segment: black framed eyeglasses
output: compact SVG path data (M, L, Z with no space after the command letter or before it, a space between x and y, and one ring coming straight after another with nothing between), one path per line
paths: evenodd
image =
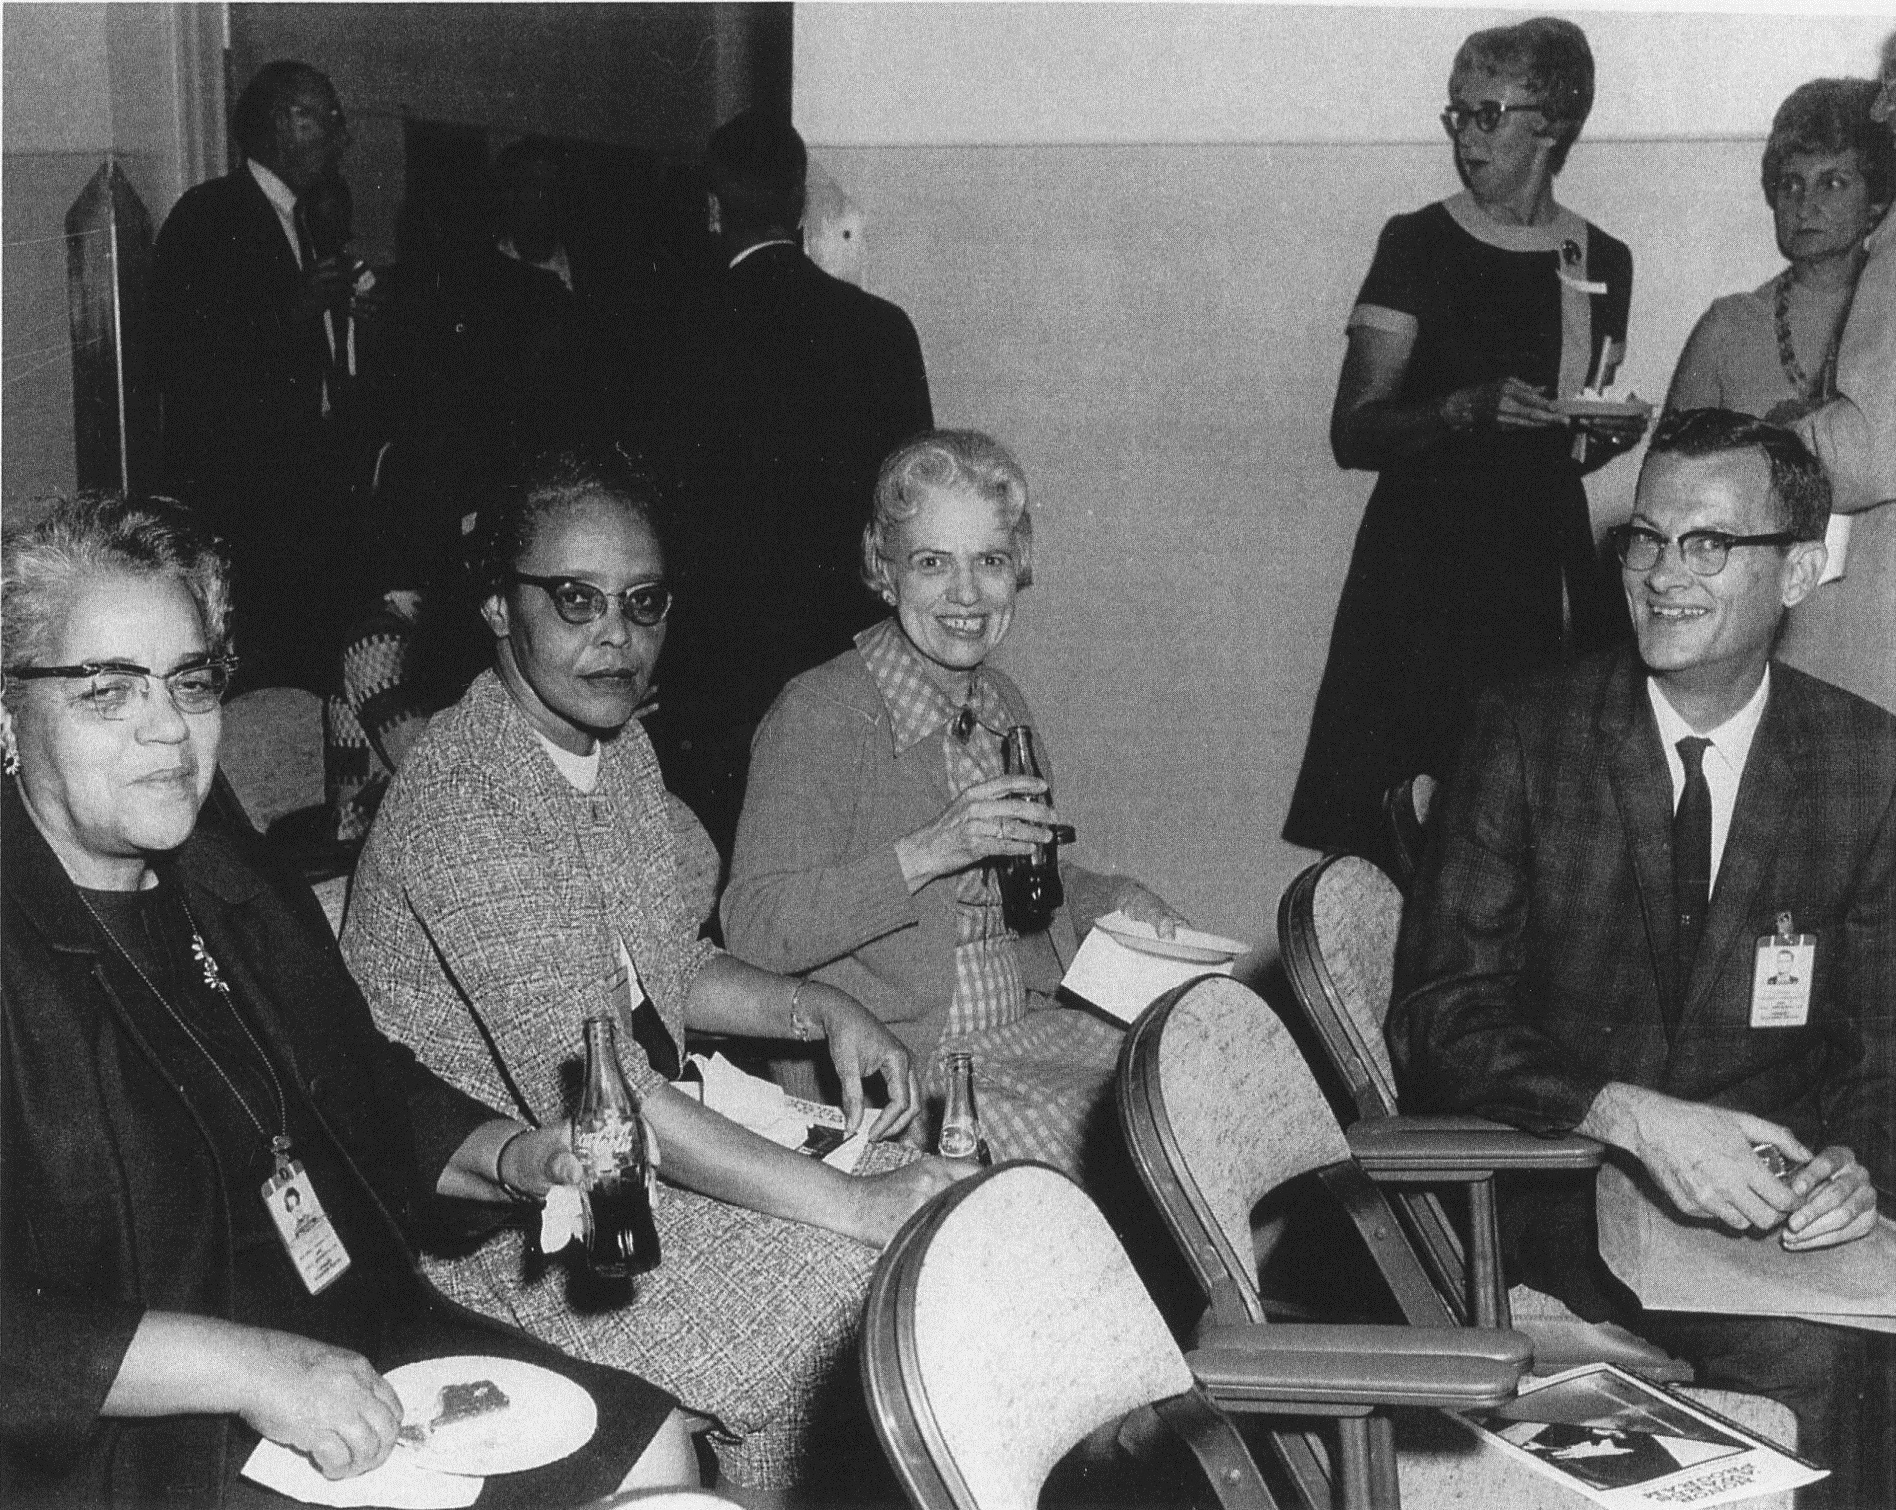
M1472 121L1485 136L1496 133L1506 115L1531 111L1544 112L1544 107L1538 104L1505 104L1492 100L1485 100L1474 106L1449 105L1441 112L1440 119L1451 136L1458 136Z
M662 582L639 583L612 595L592 583L570 577L536 576L515 572L510 574L512 582L537 587L546 592L560 618L570 624L579 625L594 622L604 615L608 601L616 597L621 618L641 628L656 628L666 620L674 601L671 589Z
M1800 537L1790 532L1745 535L1713 530L1695 530L1670 538L1641 525L1625 524L1607 530L1608 539L1624 565L1634 571L1650 570L1660 562L1668 545L1676 541L1686 567L1695 575L1703 577L1716 576L1725 569L1731 549L1736 547L1789 545L1797 542Z
M180 714L204 715L218 707L229 688L237 663L233 656L190 663L162 675L130 662L88 662L64 666L29 666L8 668L5 675L23 680L58 679L86 682L77 695L80 705L105 720L121 720L132 716L150 695L150 682L161 683Z

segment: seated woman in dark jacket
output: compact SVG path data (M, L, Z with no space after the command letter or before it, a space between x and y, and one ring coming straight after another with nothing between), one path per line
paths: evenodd
M480 1503L581 1503L621 1485L696 1481L690 1445L670 1397L630 1374L573 1361L546 1345L448 1304L415 1273L409 1238L451 1238L495 1223L504 1203L580 1177L560 1129L529 1129L452 1090L377 1033L319 917L261 878L229 842L193 828L216 769L221 697L230 673L224 563L186 517L170 506L92 499L55 505L37 526L5 542L4 573L4 952L0 962L0 1109L0 1302L0 1498L11 1504L258 1503L277 1499L237 1478L259 1436L306 1454L332 1479L375 1469L395 1446L403 1404L380 1371L423 1358L475 1353L529 1361L579 1382L599 1407L599 1428L581 1450L540 1470L487 1479Z

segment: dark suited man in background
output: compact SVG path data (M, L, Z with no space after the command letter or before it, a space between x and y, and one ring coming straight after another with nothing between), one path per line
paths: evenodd
M786 680L838 653L881 613L857 579L859 543L880 461L902 441L933 423L926 375L916 331L902 310L824 272L804 256L800 236L807 158L802 140L786 119L749 110L714 133L706 160L707 218L721 264L680 338L683 373L662 466L682 483L669 549L677 591L654 730L669 786L694 807L727 861L742 801L751 735Z
M234 173L190 189L170 212L156 242L151 299L152 328L164 403L164 457L168 489L202 510L233 550L237 640L246 684L283 683L321 689L333 655L335 619L344 612L351 499L373 465L374 445L364 442L354 392L358 265L343 253L349 198L336 170L351 137L335 92L324 74L298 61L277 61L258 71L237 100L231 127L246 160Z
M1636 1166L1683 1217L1779 1234L1785 1250L1808 1251L1862 1240L1896 1188L1896 717L1771 659L1782 617L1814 589L1822 569L1830 484L1791 432L1718 409L1669 416L1654 433L1629 524L1614 533L1638 644L1484 696L1457 775L1444 794L1402 929L1389 1040L1406 1107L1485 1114L1534 1131L1580 1130ZM1617 1320L1694 1363L1700 1383L1771 1394L1798 1413L1800 1452L1835 1471L1807 1502L1852 1507L1892 1503L1877 1437L1887 1433L1889 1338L1792 1319L1643 1312L1598 1259L1591 1176L1513 1191L1502 1216L1515 1278L1557 1295L1587 1320ZM1790 933L1816 935L1801 994L1754 994L1759 941ZM1805 1169L1781 1181L1752 1152L1768 1142Z

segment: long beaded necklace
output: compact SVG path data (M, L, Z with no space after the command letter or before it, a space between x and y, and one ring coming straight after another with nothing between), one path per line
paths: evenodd
M1834 395L1836 369L1843 319L1839 319L1832 332L1816 381L1812 381L1805 372L1795 353L1789 319L1790 291L1793 283L1792 269L1786 268L1774 282L1774 315L1780 365L1787 380L1799 399L1811 403Z
M274 1090L280 1132L272 1135L203 1039L159 989L81 891L79 899L116 952L129 965L187 1039L198 1049L260 1136L269 1143L279 1177L290 1174L291 1141L288 1135L287 1100L274 1064L237 1008L214 958L210 955L189 907L181 894L178 899L191 926L193 954L202 967L205 983L220 997L267 1071Z

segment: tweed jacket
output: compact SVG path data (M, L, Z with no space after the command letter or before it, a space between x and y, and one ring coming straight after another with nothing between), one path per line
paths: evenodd
M583 1071L583 1019L615 1005L610 980L622 939L654 1004L682 1053L685 1002L697 974L717 951L699 939L682 901L665 793L649 743L636 720L603 746L598 787L582 796L562 777L492 670L481 673L460 703L433 722L390 785L355 875L341 948L384 1032L409 1046L449 1083L537 1123L556 1119L574 1109ZM621 1058L629 1077L643 1091L660 1079L621 1032Z
M228 1190L214 1141L194 1107L181 1098L108 980L96 927L9 783L4 788L4 934L0 941L0 1249L0 1499L9 1504L214 1504L236 1471L232 1417L198 1415L110 1421L98 1415L134 1333L148 1308L227 1318L232 1310L231 1204L255 1190ZM367 1183L374 1209L413 1239L460 1228L461 1207L433 1195L438 1171L472 1130L496 1114L446 1086L377 1034L321 920L296 911L225 839L201 827L170 862L209 947L282 1066L292 1071L345 1163ZM414 1305L447 1307L416 1278ZM479 1208L478 1225L499 1221L502 1207Z
M1779 663L1772 668L1770 694L1744 772L1691 979L1674 981L1670 779L1637 656L1629 649L1485 695L1456 777L1444 793L1399 939L1396 1000L1386 1030L1405 1104L1414 1111L1476 1111L1534 1130L1572 1129L1605 1083L1616 1080L1777 1120L1812 1147L1841 1143L1854 1151L1886 1198L1896 1186L1896 717ZM1755 945L1783 913L1818 940L1807 1026L1752 1028L1748 1025Z
M891 714L861 654L853 648L790 682L768 713L755 739L749 785L721 915L731 952L767 970L811 975L852 995L895 1032L924 1063L934 1053L955 988L956 877L936 878L911 896L895 855L894 841L932 822L954 797L937 739L927 739L897 756ZM1077 947L1075 923L1111 909L1112 880L1062 862L1069 902L1046 932L1018 941L1022 979L1029 992L1052 996ZM1012 681L989 665L983 670L1016 722L1031 723L1026 701ZM1053 778L1043 750L1043 772Z

